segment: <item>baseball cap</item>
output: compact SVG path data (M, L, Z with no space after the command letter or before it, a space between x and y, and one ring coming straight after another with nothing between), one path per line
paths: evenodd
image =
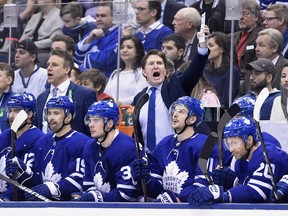
M254 69L255 71L262 72L266 72L270 74L274 77L276 73L276 69L274 65L270 60L263 58L259 58L259 59L248 64L248 69Z
M38 52L38 48L32 40L28 39L25 39L19 42L18 43L16 47L17 48L19 48L27 51L31 53L31 54L35 54L36 56L35 62L39 62L38 58L37 57Z

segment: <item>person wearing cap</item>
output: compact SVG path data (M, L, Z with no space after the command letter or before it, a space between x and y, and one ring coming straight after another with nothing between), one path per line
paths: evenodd
M251 90L246 96L251 97L255 100L262 91L262 93L268 89L269 93L268 97L267 97L262 105L260 112L260 120L270 120L270 117L272 108L274 101L275 98L280 97L280 91L274 88L272 88L272 85L273 79L276 73L276 70L274 65L270 60L263 58L259 58L259 59L250 63L249 63L247 68L252 71L250 78Z
M45 91L45 85L47 81L47 70L38 66L37 64L38 62L37 53L38 55L38 49L34 42L30 39L26 39L19 42L16 47L15 60L15 65L18 69L15 72L15 78L14 83L12 86L12 90L16 93L31 93L37 98L39 94Z

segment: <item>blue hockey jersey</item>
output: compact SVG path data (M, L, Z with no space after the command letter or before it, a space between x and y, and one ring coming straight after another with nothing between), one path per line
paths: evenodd
M233 203L254 202L265 202L269 196L270 192L272 188L271 176L268 170L261 146L259 145L257 149L253 153L252 157L250 161L242 160L237 160L235 166L235 171L241 185L231 188L229 191ZM288 173L288 154L273 144L266 144L267 153L270 160L271 166L273 170L274 176L276 183L281 179L283 175Z
M152 179L147 184L148 194L154 198L164 190L166 191L170 191L176 194L182 202L186 202L189 195L194 188L200 186L207 186L208 182L200 169L198 165L198 160L204 144L207 138L207 135L196 133L193 136L179 143L177 139L177 135L171 135L164 138L158 143L151 156L151 173ZM216 166L218 161L217 150L217 146L215 146L211 155L208 166L211 173Z
M76 51L74 57L75 62L82 67L89 69L96 68L100 70L105 73L106 77L109 78L111 74L117 67L117 51L118 33L118 29L116 25L105 32L105 36L101 38L95 40L88 44L83 44L89 34L88 34L77 44Z
M37 143L35 149L35 170L34 175L38 175L39 184L47 182L52 182L58 186L61 193L59 197L54 197L55 199L66 200L70 200L72 193L82 192L82 185L84 170L83 149L85 144L90 138L83 134L74 130L72 130L65 135L61 137L56 137L55 134L47 134L42 137Z
M101 192L103 197L103 202L110 202L137 201L137 199L140 194L138 183L132 180L130 164L137 158L135 140L123 133L119 132L115 137L111 144L108 148L103 148L100 143L95 140L89 140L86 144L84 151L85 169L85 173L83 183L85 190L97 190Z
M34 154L35 149L35 145L39 138L44 135L41 130L34 126L22 134L15 142L15 155L25 163L26 165L30 167L32 171L34 170L35 152ZM11 135L11 130L10 128L3 132L0 136L0 170L1 174L6 175L5 169L6 165L6 160L10 159L12 158ZM0 180L0 193L4 193L5 197L11 200L12 198L12 187L4 181ZM22 179L21 176L16 180L25 186L30 187L30 181L27 181L27 179ZM18 200L24 200L24 193L20 190L17 191Z

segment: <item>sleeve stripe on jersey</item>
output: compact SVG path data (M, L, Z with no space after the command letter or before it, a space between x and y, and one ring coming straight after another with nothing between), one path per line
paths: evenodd
M194 179L205 179L205 176L203 175L195 175Z
M72 177L76 177L83 178L83 174L81 174L76 172L69 175Z
M131 189L136 190L136 188L135 187L131 185L117 184L117 188L127 189Z
M66 177L65 179L70 182L70 183L76 187L82 192L83 190L82 186L77 182L73 179L69 177Z
M94 182L89 182L91 181L87 182L89 181L83 181L83 185L86 186L94 186Z
M128 196L124 193L120 191L119 192L120 194L123 199L130 201L137 201L137 198L130 197Z
M267 197L263 191L258 187L251 184L248 184L248 186L252 188L265 200L267 199Z
M202 184L198 182L193 183L193 186L202 187L206 187L207 185Z
M162 176L154 173L151 173L151 176L160 180L162 180Z
M258 180L252 179L250 179L248 183L248 184L252 183L252 184L261 186L266 188L270 190L272 190L272 185Z

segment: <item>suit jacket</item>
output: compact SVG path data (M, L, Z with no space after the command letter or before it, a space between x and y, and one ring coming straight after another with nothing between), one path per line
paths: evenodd
M276 73L274 77L272 82L272 86L273 88L277 88L279 91L280 89L281 74L283 67L288 65L288 60L286 59L281 55L280 55L278 60L277 61L275 65L276 71Z
M75 84L71 81L66 94L68 97L72 94L72 98L76 106L76 114L71 124L73 129L83 133L87 135L90 135L89 128L84 125L84 118L90 105L96 101L96 92L92 90L79 85ZM45 107L46 102L49 94L50 92L50 88L39 95L37 99L37 109L38 111L36 117L37 122L37 126L42 130L43 110Z
M208 55L203 56L197 53L193 59L190 65L186 71L182 73L177 71L173 74L169 80L167 78L164 82L162 86L161 93L162 98L168 110L174 101L176 101L179 97L186 96L190 96L191 92L195 86L198 82L203 73L208 57ZM131 104L135 106L140 97L147 92L147 86L139 93L134 97L133 104ZM140 130L138 131L140 143L144 143L139 123L138 127ZM156 111L157 112L163 112L162 110ZM157 127L156 132L157 134Z
M163 24L168 27L172 30L174 31L174 25L172 25L172 23L174 19L175 14L181 9L186 7L185 4L178 3L172 0L167 0L164 10L163 17Z

